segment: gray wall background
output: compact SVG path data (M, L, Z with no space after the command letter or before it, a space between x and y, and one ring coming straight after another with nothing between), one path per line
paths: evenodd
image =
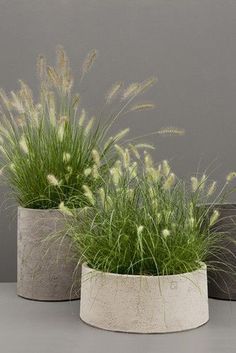
M186 136L182 137L147 139L157 145L155 156L156 160L166 158L172 161L173 167L179 175L189 177L199 166L203 169L214 160L214 177L221 182L227 172L236 169L235 147L236 123L235 115L236 89L236 0L0 0L0 86L8 90L17 89L17 81L20 77L36 89L35 58L40 53L44 53L53 61L56 44L62 44L68 52L75 73L88 50L95 47L99 52L99 59L84 85L83 104L91 114L95 113L102 104L103 94L115 80L135 81L144 79L152 75L158 75L159 82L144 99L152 100L160 106L157 111L127 117L126 121L120 122L117 127L130 126L134 134L143 134L165 126L177 126L186 128ZM0 236L0 281L16 281L16 209L12 200L8 200L7 190L1 187Z

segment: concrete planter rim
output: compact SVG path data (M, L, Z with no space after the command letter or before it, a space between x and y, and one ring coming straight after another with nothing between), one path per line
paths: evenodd
M203 270L207 269L207 265L203 262L200 263L200 267L197 269L193 271L170 275L138 275L122 274L107 272L102 272L104 271L94 269L88 266L86 262L82 264L82 268L88 269L99 274L105 275L107 276L125 278L125 277L132 278L139 278L137 277L144 278L152 278L156 279L159 278L174 279L174 277L176 277L188 275L192 274L201 270Z
M62 213L61 212L59 208L47 208L43 209L37 208L31 208L20 206L18 206L18 209L27 210L31 211L32 212L58 212Z
M17 206L18 210L26 211L30 211L32 213L49 213L53 214L53 213L62 215L63 216L67 217L69 216L65 214L58 208L51 208L43 209L37 208L33 209L35 208L30 208L21 206ZM83 208L78 208L75 210L82 211L83 211Z
M17 207L24 210L26 210L39 212L42 211L48 211L46 212L50 211L53 212L53 211L62 213L60 209L58 208L37 208L25 207L20 205L18 206ZM83 210L83 207L78 207L77 210ZM92 211L93 207L87 207L87 209L91 209Z

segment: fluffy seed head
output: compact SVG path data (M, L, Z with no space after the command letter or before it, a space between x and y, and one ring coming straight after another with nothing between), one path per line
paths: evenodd
M54 70L56 69L50 66L47 66L46 73L47 71L47 75L52 85L57 87L58 86L60 85L60 78L56 70Z
M120 178L121 177L120 170L116 167L114 167L110 169L110 172L112 179L113 184L116 186L119 184Z
M73 212L71 212L71 210L67 207L65 206L64 202L61 202L59 205L59 209L62 213L66 215L73 216Z
M165 177L166 177L168 176L170 172L170 168L169 164L167 160L163 160L162 165L162 172Z
M19 142L21 148L24 153L28 154L29 152L28 148L27 143L24 136L22 136Z
M22 103L22 102L19 97L15 92L11 91L11 95L12 99L11 100L11 104L19 114L23 114L25 113L25 109Z
M58 71L62 72L60 73L65 73L65 72L68 68L69 64L69 60L63 47L64 46L58 45L56 49L56 53L57 65Z
M11 163L9 166L9 167L14 173L16 170L16 168L14 164L15 163ZM0 145L0 147L1 147L1 146Z
M78 123L80 127L83 126L86 116L86 111L83 109L82 108L81 113L79 117L79 123Z
M209 188L207 192L207 196L209 197L210 196L215 192L217 183L215 182L217 181L213 181L211 185L210 184Z
M97 150L95 149L93 149L92 152L92 156L94 163L98 166L96 167L100 167L101 163L100 160L100 156Z
M140 144L136 144L135 146L137 149L141 148L142 149L150 149L154 150L155 148L155 147L149 144L141 143Z
M226 180L228 182L230 182L236 178L236 172L231 172L227 175Z
M112 136L111 136L106 140L108 141L105 141L103 148L104 152L110 145L112 145L114 141L114 137Z
M54 92L48 92L47 98L48 102L48 104L49 116L51 124L54 126L56 122L56 107L55 96Z
M58 138L60 142L62 142L64 137L65 127L64 125L60 124L58 128Z
M98 191L98 193L102 206L105 210L107 210L112 207L113 203L112 204L112 200L109 195L106 194L103 188L100 188Z
M147 110L154 109L155 107L155 105L151 103L144 103L142 104L137 104L131 107L131 108L128 110L132 112L133 111L138 111Z
M152 187L150 187L148 191L149 191L150 198L153 200L155 197L156 199L155 189Z
M62 118L61 116L59 120L58 133L58 138L60 142L62 142L64 137L65 129L65 125L69 120L67 116L62 116Z
M121 156L124 168L128 168L130 163L130 157L129 150L127 148L124 150L118 145L117 144L114 146L119 155Z
M209 225L212 226L215 224L218 219L220 215L220 214L218 210L214 210L210 218L210 220Z
M130 157L129 150L126 148L124 152L123 158L123 162L124 168L128 168L130 164Z
M136 178L137 176L137 162L133 162L131 166L128 167L130 177L132 178Z
M163 185L163 189L166 190L170 190L173 186L175 182L175 175L174 173L170 173Z
M133 83L128 86L124 91L122 97L123 100L125 100L134 96L138 93L140 88L140 84L136 82L137 83Z
M137 234L139 237L142 233L144 229L144 226L141 225L137 227Z
M163 231L162 229L162 234L164 238L166 238L170 235L170 231L168 229L164 229Z
M87 185L83 185L82 188L84 190L84 194L87 199L91 205L95 205L95 199L93 194L89 187Z
M92 117L89 121L87 125L88 126L86 126L84 131L85 135L88 135L90 132L93 126L95 119L95 117Z
M118 145L116 143L114 146L117 152L120 156L120 157L124 158L124 153L125 153L123 149L121 149L123 148Z
M98 191L99 197L103 207L105 207L105 193L104 188L100 188Z
M192 217L190 217L189 220L189 224L191 228L194 228L195 223L195 219Z
M153 168L153 161L151 155L145 151L144 153L145 157L144 156L145 168L147 169L149 168Z
M197 177L191 177L191 184L192 192L196 192L199 186L199 183Z
M146 174L148 179L153 182L157 182L159 178L159 176L156 172L156 169L152 167L149 167L145 169Z
M65 163L69 162L71 158L71 154L69 153L64 152L63 155L63 160Z
M61 116L59 119L59 124L65 124L69 122L69 118L66 116Z
M106 97L106 103L108 104L110 103L115 99L119 92L122 86L122 82L115 82L117 83L113 84L109 91L107 92Z
M55 186L59 186L60 184L59 180L55 177L56 176L52 174L48 174L47 177L47 179L50 185Z
M84 170L84 174L86 177L90 175L92 171L92 169L91 168L87 168Z
M205 187L205 183L206 185L207 178L205 174L204 173L199 183L199 190L203 190Z
M135 148L137 147L131 144L130 144L128 145L131 151L135 157L135 158L139 160L141 157L139 153L137 148Z
M93 65L96 59L97 55L97 50L94 49L90 51L87 55L82 65L82 77L87 73L89 72Z
M156 84L157 80L157 78L156 77L152 77L144 81L140 84L139 85L139 89L138 94L142 93L151 87L155 84Z
M71 166L67 166L66 168L70 175L71 174L72 174L73 169L72 168Z
M92 168L91 174L94 179L98 179L100 176L98 171L98 167L95 163Z
M183 129L181 129L173 127L165 127L167 128L163 128L158 131L158 134L165 135L183 135L185 134L185 130Z
M3 89L0 89L0 98L3 103L8 110L10 110L10 101L7 95Z
M117 142L122 139L129 133L130 129L128 128L125 129L121 131L116 135L115 135L113 139L116 143Z
M115 164L114 162L114 167L118 168L121 174L122 168L122 162L120 160L116 160Z

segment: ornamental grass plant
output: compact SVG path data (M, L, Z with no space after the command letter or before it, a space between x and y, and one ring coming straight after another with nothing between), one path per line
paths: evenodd
M98 112L98 118L90 117L81 104L81 98L79 93L74 93L73 86L74 82L68 57L62 47L58 47L56 65L52 66L47 64L45 57L40 56L37 64L40 83L39 99L34 99L32 91L26 83L20 80L20 89L16 92L5 93L2 89L0 93L0 113L1 117L0 128L0 160L2 177L10 187L14 197L21 206L29 208L40 209L58 208L60 203L78 208L87 205L88 201L82 189L84 183L92 190L96 190L113 164L117 157L114 145L125 138L129 131L129 127L119 132L114 136L110 136L110 130L114 123L131 111L142 111L154 108L153 103L135 103L135 99L156 83L156 79L152 78L139 83L133 83L126 86L121 82L115 83L107 93L105 97L105 108L102 113ZM79 83L80 87L84 78L92 67L96 58L97 53L94 49L87 56L82 66ZM155 132L161 134L182 133L182 131L170 128Z
M120 157L110 169L110 179L95 193L84 184L85 195L93 209L92 213L87 207L87 217L84 217L82 228L81 223L77 226L76 213L73 223L70 227L70 232L77 250L77 256L80 262L86 262L89 267L99 271L112 273L136 275L173 275L190 272L199 269L204 261L211 267L216 266L217 255L221 250L221 240L222 234L214 231L214 226L220 216L218 210L214 206L219 200L233 175L229 176L223 190L219 194L215 181L211 182L204 174L201 178L193 176L190 183L179 180L171 170L168 162L164 161L156 167L150 154L144 152L144 163L138 151L134 149L130 152L117 146ZM198 206L203 202L209 201L213 196L214 200L207 209ZM211 254L215 254L214 263L208 260ZM132 153L136 155L137 161L132 161Z

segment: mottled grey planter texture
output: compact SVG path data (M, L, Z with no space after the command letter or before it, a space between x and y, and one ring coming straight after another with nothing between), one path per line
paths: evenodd
M76 263L73 257L73 251L71 242L65 231L65 216L56 210L37 210L18 207L18 225L17 244L18 248L17 263L17 294L22 297L35 300L50 301L58 301L76 299L80 298L80 269L76 267Z
M217 232L226 232L222 239L220 251L218 251L217 256L213 256L209 258L209 260L215 268L214 270L208 270L208 279L209 283L208 285L209 297L220 299L231 300L236 300L236 204L224 204L215 206L220 211L220 216L219 220L215 225L213 229Z
M195 328L202 325L208 321L209 317L208 306L207 283L206 266L203 264L202 268L194 272L177 275L167 276L143 276L123 275L99 272L92 269L85 265L82 266L81 303L80 316L83 321L93 326L107 330L140 333L160 333L175 332Z

